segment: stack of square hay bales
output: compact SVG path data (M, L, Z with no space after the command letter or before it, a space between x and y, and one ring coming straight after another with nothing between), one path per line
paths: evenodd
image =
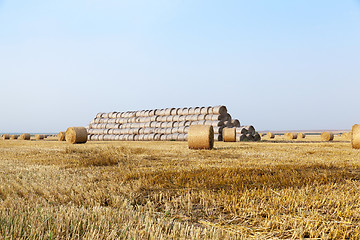
M99 113L94 118L87 127L88 133L88 140L95 141L186 141L188 130L190 125L211 125L214 129L214 137L216 141L222 141L222 131L224 127L236 128L237 137L236 138L237 141L256 141L260 140L260 136L255 131L254 126L240 126L240 122L236 119L232 119L225 106L218 106L210 107L169 108L163 109L145 110L121 112Z

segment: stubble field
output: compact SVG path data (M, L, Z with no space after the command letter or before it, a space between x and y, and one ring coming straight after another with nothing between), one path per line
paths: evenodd
M81 145L74 145L50 140L40 141L0 140L0 239L250 239L316 238L321 239L360 239L360 151L351 148L350 142L336 136L334 142L320 142L319 136L309 136L303 141L288 142L278 137L273 141L230 143L215 142L215 150L188 150L186 142L91 142Z

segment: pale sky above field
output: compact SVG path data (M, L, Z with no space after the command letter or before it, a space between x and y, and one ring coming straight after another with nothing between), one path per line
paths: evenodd
M175 0L128 0L63 0L59 1L31 0L0 0L0 132L57 132L71 126L86 126L98 112L121 111L172 107L226 105L233 118L238 118L243 125L252 124L258 130L350 129L353 124L360 122L359 94L360 86L360 0L249 0L245 1Z

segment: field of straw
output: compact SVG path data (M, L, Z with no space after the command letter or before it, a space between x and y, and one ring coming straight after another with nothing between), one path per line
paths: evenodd
M336 135L333 142L320 142L320 136L308 136L303 140L287 140L277 135L273 141L225 143L215 141L214 150L189 150L186 142L90 142L80 145L48 140L38 141L0 140L0 239L252 239L316 238L321 239L360 239L360 151L352 149L350 142Z

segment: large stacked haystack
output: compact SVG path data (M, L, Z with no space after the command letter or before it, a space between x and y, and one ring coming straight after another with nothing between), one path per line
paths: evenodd
M92 120L87 128L88 132L88 139L94 141L186 141L188 138L189 127L195 125L205 125L213 127L215 141L222 141L222 132L223 128L235 128L238 141L247 141L255 139L259 139L253 126L240 126L240 121L237 119L232 119L225 106L218 106L212 107L207 107L172 108L147 110L120 112L100 113Z

